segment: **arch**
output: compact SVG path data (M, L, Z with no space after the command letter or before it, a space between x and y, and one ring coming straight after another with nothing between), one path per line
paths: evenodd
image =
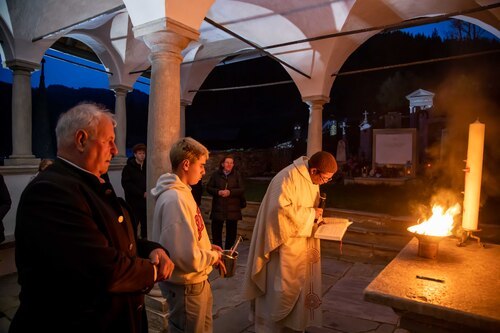
M476 17L466 16L456 16L455 19L459 19L472 24L476 25L495 36L496 38L500 38L499 22L497 18L496 22L496 27L489 23L492 20L484 18L485 19L481 20Z
M246 46L239 42L235 42L235 40L229 40L225 41L221 41L215 45L204 46L198 45L194 48L188 51L184 59L187 63L181 64L181 99L192 102L196 94L195 90L198 90L212 70L222 61L226 58L225 56L217 57L211 56L222 46L219 44L225 44L224 47L231 51L228 53L237 53L253 49L253 48Z
M113 18L104 24L93 30L75 30L68 33L65 36L77 39L91 48L100 60L104 67L114 75L108 77L109 86L127 86L132 87L141 73L130 74L130 72L149 67L149 62L147 58L148 52L147 46L140 40L133 38L132 28L129 16L126 12L120 12L113 16Z
M5 21L3 15L0 18L0 39L2 42L0 45L0 54L2 61L2 66L5 67L5 63L7 59L12 59L14 52L14 40L11 31L8 27L8 25Z
M183 99L192 101L196 93L188 91L198 89L215 66L227 56L215 57L222 50L227 54L235 54L248 50L255 49L242 41L227 38L227 34L219 31L204 21L200 29L201 39L215 38L215 42L203 46L195 45L195 54L192 49L186 53L190 58L191 64L184 64L181 68L181 95ZM231 22L229 17L220 16L219 13L243 13L247 16L260 17L264 20L272 17L273 23L273 28L281 32L279 38L283 38L285 34L291 39L303 39L307 36L290 20L269 8L254 4L240 1L223 1L214 3L207 16L224 25L235 32L250 40L254 39L259 41L262 46L276 44L280 40L272 34L262 33L262 29L269 29L265 24L260 25L253 22L248 26L241 26L235 22ZM278 49L279 57L291 62L295 66L300 67L301 59L292 48L285 48ZM312 68L300 68L309 74ZM266 36L265 40L259 40L258 36ZM281 64L289 73L292 71ZM306 49L312 48L309 42ZM199 61L205 58L210 58L207 60ZM285 55L288 51L291 54ZM221 6L225 6L222 11Z

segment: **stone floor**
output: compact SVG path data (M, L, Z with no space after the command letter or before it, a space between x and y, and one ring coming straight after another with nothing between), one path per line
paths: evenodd
M351 261L346 261L342 259L322 257L323 287L323 327L319 328L315 327L308 328L307 332L313 333L366 332L389 333L403 333L407 331L397 327L398 317L391 308L363 301L363 290L385 266L384 264L364 262L367 260ZM210 276L214 297L214 333L242 333L255 332L253 324L248 320L249 304L242 299L240 293L248 250L250 241L246 240L239 245L239 257L235 275L230 278L220 278L216 270ZM0 333L7 332L12 317L17 309L19 288L16 273L0 277Z
M399 317L393 312L391 308L363 301L363 290L379 273L386 265L351 261L346 261L333 258L322 257L323 302L323 328L311 327L306 331L312 333L365 332L389 333L394 332L402 333L408 331L397 328ZM239 246L240 257L235 276L225 279L219 278L217 271L211 275L211 282L214 295L214 332L229 333L238 333L255 332L253 324L248 320L249 303L242 300L240 296L241 282L243 278L249 243L247 240Z

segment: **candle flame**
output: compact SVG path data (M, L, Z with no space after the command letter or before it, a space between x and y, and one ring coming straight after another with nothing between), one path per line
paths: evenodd
M432 216L427 220L419 224L409 227L408 231L419 234L433 236L447 236L451 235L451 231L453 227L454 221L454 216L460 213L461 205L457 203L451 207L444 211L444 207L438 205L434 205L432 209Z

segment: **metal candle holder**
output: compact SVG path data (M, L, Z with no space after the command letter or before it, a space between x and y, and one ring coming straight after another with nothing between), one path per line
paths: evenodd
M409 228L407 230L411 232L418 240L418 256L423 258L436 259L439 247L439 242L446 237L450 236L451 234L440 236L421 234L414 232L410 231Z
M461 234L460 240L457 245L457 246L461 247L466 245L465 244L469 238L471 238L477 240L477 243L479 247L484 247L484 244L480 242L480 237L473 235L475 234L472 233L481 231L481 229L472 230L466 229L463 228Z

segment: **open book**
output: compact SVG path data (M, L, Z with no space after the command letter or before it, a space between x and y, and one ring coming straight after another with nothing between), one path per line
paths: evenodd
M323 217L325 224L320 225L313 236L316 238L328 240L332 240L341 241L347 229L352 222L347 219L341 218L327 217Z

